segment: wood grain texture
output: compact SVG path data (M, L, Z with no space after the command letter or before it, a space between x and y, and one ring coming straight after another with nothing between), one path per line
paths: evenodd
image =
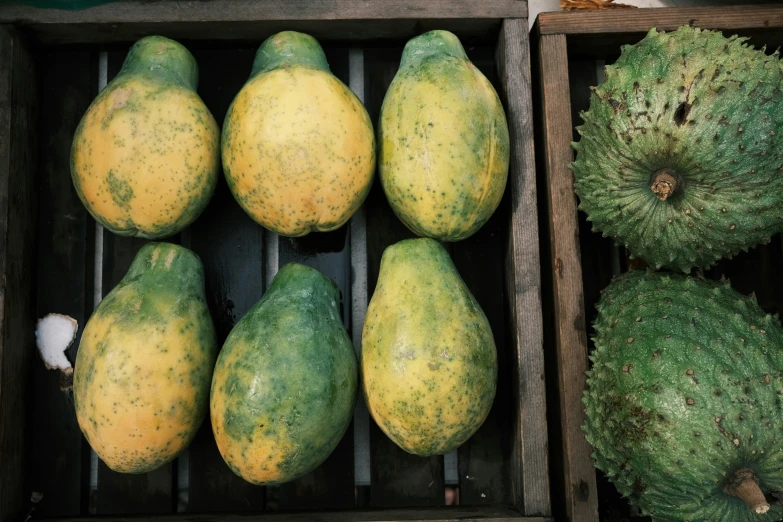
M94 223L76 194L68 168L73 135L82 116L97 92L97 54L88 52L52 52L38 56L41 67L41 116L40 123L41 145L46 152L40 159L37 285L37 316L42 317L50 313L66 314L76 319L80 328L72 346L66 353L74 365L81 335L92 301L86 298L87 279L92 277L92 260L87 257L88 227L94 227ZM83 438L77 422L72 396L60 390L59 379L60 372L47 370L43 364L36 362L34 366L34 415L32 431L35 450L27 452L32 455L32 490L43 493L43 499L36 507L36 514L42 516L79 515L81 511L83 471Z
M619 10L578 11L543 13L539 15L537 23L540 34L595 34L645 32L654 26L659 30L673 30L683 25L689 25L708 28L734 30L745 29L783 27L783 6L758 5L754 6L738 6L679 8L662 8Z
M494 507L455 507L444 509L431 509L421 508L417 509L359 510L339 512L281 513L265 513L253 515L182 515L159 517L144 517L145 522L299 522L447 522L468 522L473 521L496 522L554 522L552 518L540 517L523 517L514 508ZM83 517L84 518L49 519L49 522L93 522L95 518ZM112 522L137 522L139 518L127 517L112 518Z
M570 145L572 133L566 40L565 35L541 35L539 43L539 58L543 115L546 185L549 212L548 233L550 240L558 384L560 395L562 450L565 479L561 487L565 495L567 519L573 522L597 521L597 502L595 474L590 456L591 450L581 429L585 417L581 399L586 381L585 373L588 367L586 330L580 253L578 236L576 198L573 191L573 179L568 166L573 157Z
M222 346L232 328L263 295L263 230L242 209L233 197L221 172L216 190L206 209L182 237L189 237L189 246L201 259L204 266L207 301L216 330L218 345ZM188 485L185 509L188 513L257 511L264 508L265 488L251 484L233 473L224 461L215 443L210 420L208 415L188 450ZM224 50L192 50L200 71L198 92L220 126L231 102L248 78L255 52L253 48Z
M527 17L527 2L515 0L484 0L478 3L470 0L389 0L381 2L346 0L291 0L283 2L248 0L211 0L207 2L196 0L180 0L174 3L163 1L128 0L77 11L32 8L28 6L12 4L0 6L0 22L49 24L54 23L112 23L145 22L163 23L168 22L205 22L323 20L349 20L455 18L494 18Z
M450 29L475 38L481 38L495 33L503 17L527 17L527 3L519 0L487 0L480 2L465 0L391 0L382 2L343 0L294 0L286 2L243 0L182 0L177 2L130 0L79 11L47 10L11 4L0 5L0 22L12 23L30 30L43 44L133 41L147 34L164 34L173 39L200 39L207 33L212 40L261 40L274 33L285 29L306 32L319 39L340 40L394 39L409 38L427 30L437 28Z
M496 60L506 106L510 137L513 144L507 190L511 191L511 207L506 264L507 292L516 357L514 375L518 409L514 417L514 434L516 439L512 449L512 479L517 506L527 515L547 515L551 514L547 454L547 436L542 317L540 287L540 266L533 135L533 117L531 101L530 56L527 21L522 19L504 21L498 42Z
M31 413L29 398L32 392L31 365L35 363L35 322L34 277L37 219L36 175L38 156L37 86L36 69L26 40L12 27L0 25L0 521L19 517L27 498L25 448L30 441L25 432Z

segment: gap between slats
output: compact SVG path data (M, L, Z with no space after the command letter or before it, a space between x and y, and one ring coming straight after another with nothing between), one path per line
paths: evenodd
M363 204L350 221L349 242L352 280L351 291L351 329L353 345L358 359L361 353L362 331L369 300L367 281L367 238L365 208ZM354 478L356 486L370 486L371 478L369 440L369 413L361 391L357 398L354 415ZM349 87L364 105L365 102L364 79L364 53L362 49L349 49Z
M95 244L93 264L94 283L93 306L94 311L103 299L103 265L104 243L104 229L96 220L95 225ZM89 514L96 514L96 505L95 501L97 496L98 482L98 470L99 460L95 451L91 447L90 452L90 461L89 484L90 493L89 498ZM100 52L98 56L98 92L102 91L106 86L108 82L108 56L107 52Z

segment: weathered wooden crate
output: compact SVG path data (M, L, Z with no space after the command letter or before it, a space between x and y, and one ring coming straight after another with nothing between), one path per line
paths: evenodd
M637 43L653 26L660 30L673 30L683 25L722 30L727 35L736 34L751 37L751 43L759 47L766 44L769 52L783 44L783 6L760 6L636 9L592 12L546 13L538 16L533 33L533 67L536 114L539 202L542 224L542 293L544 297L546 366L547 372L553 503L555 519L573 521L626 520L635 513L600 473L596 474L591 457L591 449L582 432L584 409L581 401L588 367L588 336L601 290L608 285L612 277L628 269L629 261L623 248L615 247L612 241L593 232L583 213L578 212L572 174L568 167L574 156L570 143L579 138L573 127L582 123L579 112L589 107L590 87L600 83L604 63L613 63L620 56L620 45ZM729 261L724 261L704 274L709 277L728 276L735 288L746 294L755 291L761 306L771 312L783 312L783 281L778 273L783 257L781 238L777 235L769 245L758 247Z
M110 515L212 520L265 518L271 520L436 520L471 519L546 521L550 511L538 244L526 2L518 0L460 1L391 0L384 2L314 1L275 2L240 0L157 2L131 0L77 12L42 10L6 4L0 6L0 322L0 520L22 520L32 507L34 516L78 520ZM71 399L58 390L57 375L46 371L34 353L35 318L54 311L71 315L83 325L96 304L123 275L143 241L118 237L99 228L77 199L69 176L69 149L76 124L100 88L116 74L131 43L146 34L164 34L190 47L200 66L199 93L220 123L232 98L247 79L256 48L265 37L284 29L306 31L321 40L333 71L363 99L374 121L407 39L433 28L450 29L461 38L471 58L493 82L505 104L513 145L509 183L500 209L477 235L450 247L454 262L491 321L499 352L499 388L492 412L480 431L454 454L422 459L400 451L374 424L360 400L353 425L331 457L319 469L297 481L277 487L257 488L233 475L217 452L208 419L188 450L172 464L143 475L117 475L96 459L78 429ZM243 213L222 180L206 211L189 229L170 239L194 250L204 261L209 304L221 343L237 320L257 301L280 265L294 260L316 267L336 281L341 291L344 320L358 350L367 302L376 284L381 254L386 246L411 235L392 213L377 181L363 209L340 231L292 240L266 232ZM445 507L445 488L459 489L459 506ZM42 501L31 503L31 493L43 493ZM74 361L78 340L68 355Z

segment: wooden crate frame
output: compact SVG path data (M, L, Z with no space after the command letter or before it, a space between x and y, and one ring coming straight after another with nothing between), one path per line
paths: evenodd
M507 520L550 521L550 506L537 219L532 120L527 4L521 0L457 1L397 0L370 2L292 0L285 3L247 0L179 1L150 2L130 0L81 11L40 10L18 5L0 5L0 284L0 522L22 516L31 508L60 520L92 520L85 511L94 493L83 489L67 508L44 513L29 501L35 466L43 458L56 474L62 472L63 462L44 459L48 449L37 442L51 440L50 428L69 428L62 435L72 441L81 437L72 419L50 423L41 420L67 406L67 396L52 392L56 376L43 371L34 349L35 318L53 309L85 321L94 306L123 273L140 243L105 234L75 201L67 174L67 138L91 99L110 76L131 43L146 34L162 34L185 42L220 49L251 41L255 48L265 37L284 29L306 31L323 42L346 46L345 80L355 91L364 93L364 62L353 51L391 44L399 51L407 39L432 28L452 29L466 44L492 45L495 72L508 119L512 145L509 179L500 220L503 243L496 266L505 273L504 300L497 308L507 315L510 403L508 478L509 501L503 505L487 505L401 509L361 509L297 514L265 511L222 515L165 512L147 519L227 520L235 518L273 520ZM346 228L341 289L352 298L344 307L347 325L362 322L369 297L368 276L380 259L365 224L372 215L372 195ZM284 257L282 240L265 232L253 245L238 250L265 260L257 279L269 281ZM81 456L63 456L67 465L81 466L74 479L83 482L90 465L83 442ZM234 303L224 293L210 307L232 320ZM146 500L113 513L133 519ZM184 231L177 240L191 248L200 238ZM98 51L104 51L97 70L89 64ZM442 473L442 461L428 459L429 466ZM288 252L288 256L309 263L307 254ZM218 268L231 269L230 263L221 257ZM354 345L360 347L360 332L353 331ZM176 512L176 495L172 495L170 512ZM86 267L94 257L97 261L92 273ZM300 500L308 495L306 487L298 492Z
M551 386L556 383L556 389L549 394L552 467L553 504L556 518L576 522L599 521L599 495L590 447L583 434L584 409L581 401L588 368L588 329L593 308L601 289L608 284L612 276L628 265L628 261L610 240L595 235L579 211L573 188L573 175L568 167L574 157L571 141L579 140L573 128L582 123L578 113L589 106L589 86L597 84L596 60L611 62L619 56L620 46L637 42L652 28L669 31L687 25L751 37L751 43L773 49L783 44L783 6L756 5L739 7L662 8L580 12L540 13L533 30L533 66L537 106L536 125L540 139L537 144L542 228L542 277L545 306L547 343L547 376ZM729 265L740 263L752 266L769 254L764 247L758 247L753 254L741 254L736 262L722 263L710 275L736 273ZM615 494L613 487L604 481L607 490ZM768 308L777 308L770 298ZM780 247L774 241L770 251Z

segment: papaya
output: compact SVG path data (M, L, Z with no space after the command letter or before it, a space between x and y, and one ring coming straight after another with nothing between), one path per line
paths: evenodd
M458 38L448 31L434 30L411 39L404 48L399 68L384 98L379 118L379 175L384 192L395 214L415 234L444 241L459 241L471 236L483 226L499 205L506 185L509 163L509 135L505 114L497 94L490 82L468 59Z
M340 315L340 294L334 283L315 269L294 262L281 267L266 293L232 329L219 355L212 382L210 408L213 433L222 457L235 474L254 484L269 485L291 481L314 470L332 453L350 424L357 395L358 366L351 342L346 333Z
M210 112L196 92L198 81L198 65L188 50L177 42L160 36L150 36L137 41L131 48L119 73L97 96L81 119L73 138L70 165L73 184L80 199L96 221L115 234L154 239L164 238L178 233L197 218L209 202L217 183L220 166L218 126Z
M258 49L249 79L234 99L226 114L222 135L222 156L225 176L232 193L246 213L265 228L288 237L303 236L313 231L331 231L343 225L359 208L369 192L375 169L375 141L372 123L362 103L330 70L322 48L312 36L292 31L285 31L267 38Z
M364 396L370 413L383 432L403 450L421 456L441 455L452 451L469 439L483 423L491 408L496 391L497 371L497 354L492 331L486 316L458 273L445 249L437 242L428 238L402 240L383 252L377 285L368 307L362 335L361 364Z
M146 473L174 459L192 440L207 413L210 382L217 353L217 341L205 297L203 265L197 255L188 249L168 243L149 243L140 249L124 278L106 295L87 322L81 337L73 377L74 402L78 424L90 445L111 470L127 473Z

